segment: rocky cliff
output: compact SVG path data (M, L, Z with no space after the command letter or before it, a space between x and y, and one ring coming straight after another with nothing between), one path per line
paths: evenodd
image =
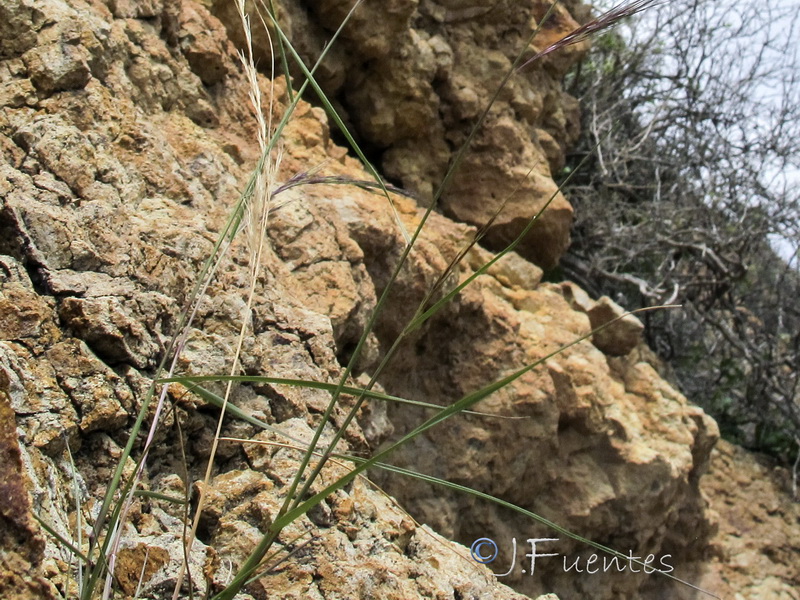
M189 296L259 155L246 80L235 50L242 40L239 20L228 1L22 0L0 4L0 440L1 597L77 598L80 580L64 539L85 548L103 495ZM478 489L535 512L586 538L644 559L651 554L678 577L725 596L742 589L751 597L796 598L799 513L778 478L740 450L724 445L713 455L717 425L658 375L660 365L638 340L641 323L628 317L591 340L580 342L478 404L475 411L437 426L395 455L395 464ZM442 286L447 291L480 267L556 194L533 233L405 342L378 382L390 394L445 405L545 356L621 312L609 299L592 300L574 284L541 281L567 245L572 211L552 180L575 133L578 104L562 92L559 81L585 48L577 45L518 74L503 91L401 273L354 373L363 384L431 286L500 206L504 209ZM694 597L695 591L660 576L586 570L595 550L477 498L379 472L371 475L390 495L359 478L288 528L279 541L285 557L246 589L253 598L522 598L502 581L527 594L558 592L562 598ZM318 184L293 187L274 208L268 224L269 245L248 307L251 255L235 242L201 300L177 367L190 375L227 373L243 319L249 327L240 360L242 373L337 382L406 243L386 199L357 186ZM320 70L320 82L383 173L418 198L392 197L401 223L412 231L475 119L549 5L535 0L496 3L396 0L364 3ZM220 589L274 517L299 462L299 454L250 422L228 418L192 554L187 559L195 596ZM115 580L122 596L169 598L183 555L183 505L141 495L125 521ZM197 502L219 410L173 386L141 482L144 490ZM322 109L302 101L283 134L280 182L310 171L344 179L369 180L364 168L338 144ZM325 391L261 384L236 386L230 401L300 442L308 441L329 399ZM277 12L301 55L313 61L353 3L281 1ZM371 402L344 435L344 449L365 455L415 426L429 414L420 408ZM576 27L586 10L571 1L555 11L529 55ZM501 575L516 558L515 570L500 580L472 559L467 546L480 536L496 540L500 553L491 569ZM259 83L277 118L289 101L285 81ZM539 559L530 573L528 538L559 538L537 551L560 556ZM272 56L253 14L256 52L264 68ZM767 504L734 521L755 496ZM327 436L342 422L346 405L332 415ZM346 466L336 463L325 476L341 476Z

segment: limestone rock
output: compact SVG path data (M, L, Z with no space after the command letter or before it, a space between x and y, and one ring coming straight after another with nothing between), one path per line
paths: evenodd
M704 502L696 483L708 464L708 453L719 435L715 423L659 378L650 365L638 358L611 366L590 343L582 341L475 406L477 410L497 417L462 416L439 426L396 453L397 464L476 488L514 503L590 537L637 553L687 555L699 553L713 530L701 515ZM543 284L534 290L504 289L497 280L483 276L434 322L381 381L390 393L423 399L445 405L543 357L591 330L587 317L572 310L557 287ZM434 487L382 481L421 520L466 543L492 532L499 538L553 537L528 520ZM564 573L559 560L536 566L536 579L517 573L512 582L531 595L553 588L565 596L590 594L597 598L611 598L611 593L586 580ZM424 417L404 407L390 414L400 435ZM613 588L632 595L640 581L621 579ZM560 538L559 552L568 557L581 551L569 540ZM501 565L511 564L507 546Z
M592 338L594 345L603 352L611 356L620 356L628 354L641 342L641 337L645 327L638 318L630 314L605 295L596 301L591 300L586 293L573 283L567 282L561 286L565 296L574 309L588 314L592 329L604 328L595 333Z
M480 489L558 521L596 540L612 540L626 552L693 557L701 553L714 528L706 517L698 483L718 434L716 424L659 377L648 354L629 352L625 358L609 360L589 342L581 342L480 403L475 409L498 417L463 416L439 426L396 453L396 464ZM553 352L593 329L588 312L598 304L588 301L583 311L574 309L565 287L540 283L541 271L523 266L513 254L499 261L408 341L380 380L388 393L445 405ZM533 524L441 488L376 475L419 519L467 544L490 531L509 541L514 535L546 535ZM395 338L441 273L474 233L433 215L410 258L411 271L401 270L377 333L386 346ZM350 193L345 200L319 205L334 207L364 252L366 267L380 291L403 242L384 209L366 196ZM553 588L567 596L577 593L605 599L622 590L633 595L643 582L635 577L605 587L565 574L558 563L540 564L535 580L517 573L513 583L532 595ZM390 418L398 436L423 420L428 412L390 405ZM489 253L473 246L468 262L451 274L462 279L491 258ZM409 229L417 220L414 206L401 197L394 201ZM579 547L565 538L558 549L566 556L578 555ZM451 290L456 281L446 281L443 290ZM500 555L509 564L508 547Z
M505 0L491 5L398 0L380 4L364 3L353 14L341 37L342 53L323 64L322 84L332 97L343 88L342 107L359 136L371 146L381 150L383 169L428 205L458 148L464 140L546 12L545 3L531 0L522 3ZM501 209L485 239L497 250L514 240L537 213L543 213L518 248L518 252L548 270L555 266L568 245L573 210L552 179L563 164L566 146L577 136L578 106L561 89L560 79L588 47L583 42L531 65L510 78L441 200L441 209L456 220L482 227ZM289 2L280 3L279 17L302 55L313 63L322 51L319 28L334 32L354 3L340 0L312 4L306 12ZM579 26L561 4L528 49L533 54ZM239 35L239 19L228 3L208 0L212 11L219 16L233 36ZM273 58L261 35L260 56Z
M388 600L423 597L451 597L454 593L463 597L523 600L523 596L495 583L484 569L476 569L467 549L446 540L429 529L416 523L388 497L373 490L368 481L359 478L352 484L332 495L314 510L286 529L280 545L284 552L294 551L295 559L268 569L267 574L249 587L247 591L255 597L268 597L278 587L287 598L380 598ZM209 492L202 527L218 550L234 549L233 557L257 543L279 506L272 481L289 482L296 471L299 455L291 449L258 445L275 435L258 436L247 449L256 470L234 471L215 477ZM309 439L313 433L303 421L295 420L280 424L296 439ZM326 471L331 480L345 473L344 466L335 464Z
M725 598L796 598L800 580L795 558L800 550L800 504L792 494L792 473L768 458L752 454L721 439L713 452L709 473L701 481L701 490L708 499L709 511L717 529L705 553L686 565L686 574L701 587ZM680 585L674 585L669 596L680 600L699 597Z
M56 330L49 318L52 313L52 305L44 298L36 294L27 275L20 264L13 258L9 256L0 256L0 266L8 275L3 278L3 286L0 292L0 339L9 340L38 339L57 336Z
M150 399L152 381L192 289L259 152L252 136L252 112L237 56L221 24L195 3L113 1L106 4L47 1L2 6L0 169L0 442L3 446L2 480L19 511L2 515L3 595L40 598L77 595L75 575L58 541L43 533L29 515L35 512L65 539L76 540L79 529L85 546L107 487L118 467L135 416ZM242 321L250 327L239 360L241 371L336 382L375 305L375 283L359 246L328 187L308 186L309 193L291 196L272 215L269 244L249 303L251 254L237 242L198 302L176 368L188 374L227 373ZM410 517L361 480L295 524L312 527L315 541L286 567L273 569L259 582L261 593L334 598L358 588L365 597L400 598L461 594L490 598L521 598L470 560L467 551L414 524ZM190 551L188 569L198 595L224 581L231 564L242 560L276 512L299 461L295 451L258 453L254 442L265 442L261 424L228 418L221 434L244 442L222 441L198 540ZM219 411L178 385L168 388L163 409L157 412L157 395L143 415L145 428L161 414L140 488L192 501L192 491L201 489ZM130 507L116 561L116 580L120 592L141 597L162 598L172 594L184 552L183 508L172 501L137 498ZM260 383L235 387L229 402L249 415L307 439L329 403L326 391ZM329 159L340 176L367 177L332 141L321 112L303 103L287 128L283 181ZM341 442L343 450L366 454L369 445L359 425L352 423ZM372 419L369 438L376 444L391 428L384 415ZM359 368L368 368L379 356L378 338L370 337ZM333 412L330 427L342 425L353 400L347 397ZM265 96L274 95L276 113L286 96L281 87L262 80ZM123 478L133 477L135 460L121 463ZM416 206L405 206L406 219L417 218ZM395 222L387 218L392 237L401 238ZM134 455L141 453L144 438L135 438ZM408 13L415 5L400 2L396 10ZM376 198L359 190L362 206ZM224 385L208 384L210 390L224 396Z
M182 51L192 70L200 79L204 85L210 87L224 80L228 74L231 65L228 59L229 48L227 37L224 31L219 26L209 27L210 20L207 10L203 7L188 3L181 3L180 7L178 40Z
M0 474L0 496L3 500L0 510L0 596L22 600L43 600L57 597L57 593L46 579L37 573L43 559L45 542L31 516L26 478L15 431L15 416L8 397L9 380L0 370Z
M134 455L121 462L134 418L141 410L145 429L161 414L139 487L162 496L134 498L124 524L116 574L121 593L133 594L143 573L142 597L167 598L177 581L184 549L184 503L197 507L201 489L208 499L187 565L197 596L217 589L270 525L298 468L298 454L329 405L325 390L259 382L232 386L228 402L252 418L226 418L211 480L203 482L220 410L177 383L166 388L162 408L150 387L214 245L259 156L246 85L230 39L238 28L227 2L203 2L226 20L226 27L195 2L45 0L0 4L0 435L2 479L20 511L2 513L2 592L15 597L75 597L78 587L62 546L33 523L32 511L66 539L87 541L114 472L132 477L145 435L134 438ZM712 589L721 581L762 595L784 593L793 578L792 507L766 499L776 486L752 488L763 500L752 520L781 515L781 533L742 540L715 521L702 491L725 499L714 510L732 519L753 497L719 489L736 475L736 451L719 453L718 487L703 487L717 433L715 424L657 375L653 357L640 345L621 356L608 356L585 340L556 355L555 351L591 330L591 311L573 307L563 286L542 282L542 268L554 262L566 242L570 206L557 194L528 241L489 268L437 315L408 335L379 381L382 390L442 406L535 361L542 363L463 414L427 432L394 456L396 463L478 488L545 516L582 535L625 551L668 555ZM366 171L335 143L322 110L302 102L285 130L276 184L303 182L276 195L258 275L252 276L256 256L237 240L196 302L175 370L188 374L228 374L242 324L247 326L236 371L337 383L405 249L405 236L423 217L416 201L365 191ZM421 196L429 195L522 41L547 8L538 1L496 3L398 0L366 6L319 73L322 82L342 103L385 169ZM433 213L395 281L350 382L363 383L423 301L437 302L492 258L491 251L471 244L486 216L507 198L507 207L485 239L492 248L513 237L554 192L553 175L574 132L575 108L557 82L580 48L512 77L442 205L467 224ZM409 598L434 597L520 598L471 558L469 549L441 538L359 477L295 521L278 539L278 548L296 553L269 568L240 598ZM398 476L377 475L424 521L467 544L487 535L502 543L495 569L510 558L508 540L553 533L474 498ZM566 598L659 597L673 590L662 578L574 578L557 561L540 561L534 578L517 571L507 580L531 593L559 591ZM430 409L371 403L361 407L364 428L352 421L336 449L362 457L430 416ZM352 1L284 2L275 5L304 58L315 58ZM259 81L274 118L287 103L286 82ZM345 396L323 429L323 443L342 427L355 399ZM542 43L558 38L574 24L560 8ZM328 464L312 492L346 472L339 457ZM564 538L555 547L560 554L587 560L585 548ZM225 384L208 383L208 391L225 397Z

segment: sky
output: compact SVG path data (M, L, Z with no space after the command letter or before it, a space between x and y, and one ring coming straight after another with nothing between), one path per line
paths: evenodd
M800 78L800 57L796 40L800 35L800 0L667 0L652 7L618 30L630 44L643 44L660 50L658 70L663 77L653 80L654 90L661 90L659 100L642 108L642 114L660 119L670 114L669 105L691 106L694 98L698 107L718 111L720 119L700 120L698 126L707 127L717 146L727 143L741 165L752 165L757 178L774 197L783 197L781 205L787 208L785 222L775 221L777 231L770 239L784 260L797 262L797 250L800 243ZM615 3L603 0L594 4L598 10L608 9ZM773 201L770 210L780 205ZM754 197L752 202L765 202ZM660 123L671 128L672 123Z

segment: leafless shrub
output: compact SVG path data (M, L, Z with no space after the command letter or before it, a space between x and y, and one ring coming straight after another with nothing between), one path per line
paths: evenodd
M648 315L648 340L673 366L682 390L718 418L724 433L742 443L787 457L795 455L794 440L800 431L798 376L800 369L800 281L797 256L800 245L800 163L800 65L794 42L797 22L796 8L777 0L739 3L702 0L674 0L623 30L605 35L575 72L569 85L583 101L584 136L571 161L575 164L596 145L600 147L589 168L575 176L568 192L578 212L574 246L561 265L565 276L576 279L596 294L609 293L629 307L677 301L686 309Z

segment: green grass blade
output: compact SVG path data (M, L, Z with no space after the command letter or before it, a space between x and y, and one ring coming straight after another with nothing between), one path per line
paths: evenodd
M551 358L560 354L569 348L585 340L619 320L629 315L664 307L649 307L626 313L581 336L507 376L465 396L450 406L445 408L386 448L360 463L351 471L319 492L276 517L266 534L242 566L227 589L215 596L213 600L230 600L258 567L262 558L283 528L295 521L337 491L349 484L357 476L382 461L396 450L438 424L473 405L514 381ZM313 449L307 453L313 455ZM329 451L324 455L330 455Z
M290 487L286 502L278 514L271 528L242 567L230 587L216 598L232 598L241 587L279 534L281 529L350 481L363 469L359 467L339 481L307 500L303 500L347 426L355 415L365 395L361 394L323 456L298 494L297 487L304 474L325 425L330 419L339 396L343 391L367 337L373 329L377 318L393 285L413 246L440 196L448 185L455 171L462 161L474 136L484 121L501 90L516 71L524 55L523 49L507 73L502 83L451 164L446 175L411 238L407 240L407 245L375 308L350 360L341 377L331 400L321 419L314 438ZM441 411L399 442L370 460L376 460L424 431L456 413L462 412L483 398L509 383L549 357L549 355L529 368L496 383L494 388L488 387L464 398L451 407ZM313 78L306 73L307 80L314 88L334 121L339 124L341 120ZM307 70L276 21L275 28L303 70ZM557 5L557 0L548 10L539 27L545 22ZM366 387L370 389L377 377L377 372ZM374 171L368 161L362 156L367 168ZM588 337L591 333L574 341L572 345ZM529 40L528 46L538 32L538 27ZM350 134L343 128L346 138Z
M407 334L417 329L440 310L458 294L478 277L483 274L504 256L514 250L530 232L537 221L571 179L591 157L592 152L588 152L576 166L559 185L557 189L537 213L531 217L526 225L513 241L468 277L431 306L417 314L407 326ZM594 146L593 150L600 146L601 141Z
M278 42L281 66L286 82L287 94L291 103L294 99L294 92L292 88L292 84L291 77L286 50L284 46L283 39L279 37ZM277 21L277 14L274 5L273 0L268 0L268 11L272 19Z
M184 505L189 502L184 498L147 490L136 490L133 496L139 497L150 498L167 502L174 504Z
M511 510L538 522L565 536L608 554L636 564L644 568L653 568L641 561L633 558L609 547L598 543L574 533L555 523L531 511L489 494L433 476L424 474L383 463L374 463L374 467L429 483L437 485L456 492L468 494L488 501ZM721 600L718 596L668 572L661 571L656 569L654 572L673 580L711 597ZM359 463L365 461L361 458L344 455L336 457Z
M449 185L451 179L463 160L474 138L488 116L491 108L499 97L503 88L514 74L517 68L522 61L525 51L530 45L544 23L548 20L560 0L555 0L538 24L514 62L506 73L500 85L491 98L484 111L472 128L467 138L450 164L443 180L435 192L411 238L408 242L395 269L378 301L341 379L341 385L343 385L360 355L361 350L376 321L395 282L412 249L439 199ZM369 382L365 389L370 389L392 357L408 331L404 331L394 342ZM354 418L364 398L359 396L345 419L343 429ZM318 464L317 468L309 479L303 491L306 492L324 464L324 460ZM330 452L343 434L343 430L339 430L328 447ZM338 391L332 400L335 404L338 397Z
M75 556L86 564L89 564L89 560L87 556L82 553L75 545L43 520L40 516L35 513L31 513L34 518L45 531L58 540L58 542Z
M341 387L349 375L362 347L374 324L393 285L412 248L439 198L449 183L450 179L462 160L472 140L488 115L491 107L499 96L500 92L515 72L522 60L525 51L523 48L507 72L500 86L495 92L482 115L473 127L468 138L451 164L443 181L425 212L379 300L349 362L340 382ZM406 328L394 342L372 377L365 389L370 389L404 338L412 329ZM359 396L344 421L341 428L329 444L328 453L332 452L348 425L355 417L363 400L363 396ZM317 465L293 504L296 508L300 498L305 495L323 467L326 459L322 459ZM550 7L531 35L525 48L529 47L541 27L549 18L558 3L557 1ZM329 417L340 392L336 392L332 399L319 430L321 436L321 427ZM496 256L495 262L501 258ZM298 479L302 475L298 472Z
M102 558L107 552L112 536L106 536L100 548L96 548L97 540L101 539L101 534L108 522L115 523L120 513L119 508L109 512L122 482L124 467L132 452L155 392L154 382L145 395L139 412L103 500L93 527L88 555L90 559L95 549L101 554L97 561L87 561L87 564L94 564L95 568L89 573L81 600L89 600L105 566L105 562ZM188 307L193 306L205 284L206 278L220 257L223 246L234 238L240 228L247 202L254 192L257 176L276 144L295 110L308 83L304 83L285 111L256 167L252 172L245 189L234 206L199 274L198 279L189 295ZM182 332L187 325L189 310L184 310L175 331L180 332L172 337L156 370L156 379L170 359ZM130 481L123 486L121 497L126 498L134 482ZM327 53L326 49L310 71L316 71ZM136 472L141 463L141 459L136 466Z
M391 208L395 221L407 244L412 241L400 218L396 208L382 179L375 168L367 158L326 95L315 79L312 72L306 67L302 59L296 51L276 20L270 15L274 26L281 40L285 43L287 48L302 71L307 81L314 90L322 103L328 115L334 122L346 139L348 144L358 156L362 163L381 188ZM350 12L337 31L337 35L341 31L356 7L360 4L359 0ZM331 47L333 40L327 44L327 48Z
M197 394L211 404L220 408L223 404L223 398L197 384L204 382L223 382L232 381L240 383L256 383L282 385L322 390L332 393L339 389L338 384L299 379L262 376L245 376L212 375L208 376L179 376L160 379L158 383L179 383L185 386L189 391ZM372 399L436 410L442 409L441 405L386 394L358 387L345 386L341 389L344 394L358 397L362 395ZM227 406L231 415L264 429L269 429L279 433L282 431L275 428L241 410L229 401ZM509 419L527 419L531 417L519 417L494 414L476 411L464 411L468 414L476 416Z
M272 19L274 27L303 71L306 78L303 86L311 84L323 101L335 120L342 124L343 132L347 131L338 115L313 77L313 70L309 71L276 20ZM350 363L344 371L340 380L340 387L343 386L350 374L369 332L374 326L378 311L376 308L366 328L353 353ZM290 486L286 503L281 509L279 514L283 514L294 500L294 495L312 455L308 454L303 460L296 476ZM322 435L323 428L331 416L341 390L335 392L321 420L320 425L315 432L310 448L314 448ZM317 63L318 66L362 1L357 0L337 30L320 57ZM354 149L358 147L350 135ZM407 245L406 254L410 249L412 242ZM378 182L382 184L381 177L377 177ZM396 278L399 268L392 277ZM387 296L384 294L378 304ZM370 165L364 156L365 164ZM311 482L315 475L309 478ZM377 174L373 168L372 173ZM358 152L363 156L359 148Z

